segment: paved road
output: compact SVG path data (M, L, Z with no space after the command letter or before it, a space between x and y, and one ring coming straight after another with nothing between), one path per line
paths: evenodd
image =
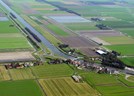
M62 57L67 58L72 58L72 57L65 54L60 51L54 46L43 36L36 30L28 23L20 16L13 10L1 0L0 1L0 3L10 12L14 14L17 18L17 20L21 22L24 26L28 28L41 39L42 43L55 54L56 54Z

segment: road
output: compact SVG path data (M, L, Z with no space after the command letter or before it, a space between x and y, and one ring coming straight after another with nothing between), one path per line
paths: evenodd
M17 17L17 20L21 22L24 26L28 28L35 34L39 37L43 44L55 54L65 58L74 58L65 54L60 51L53 45L43 36L36 30L28 23L20 16L13 10L1 0L0 0L1 6L2 4L5 8L5 9L9 11L9 14L11 12L13 14Z

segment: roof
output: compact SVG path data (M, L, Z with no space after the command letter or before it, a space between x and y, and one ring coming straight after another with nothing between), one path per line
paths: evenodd
M101 55L104 54L105 54L107 53L101 50L96 50L97 53Z

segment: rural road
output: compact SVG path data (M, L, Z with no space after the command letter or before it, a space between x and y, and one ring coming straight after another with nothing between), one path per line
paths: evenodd
M20 16L13 10L1 0L0 0L0 4L4 6L6 9L7 10L11 13L14 14L17 18L17 20L21 22L24 26L28 28L35 34L39 37L43 44L55 54L65 58L74 58L65 54L60 51L54 46L43 36L36 30L28 23Z

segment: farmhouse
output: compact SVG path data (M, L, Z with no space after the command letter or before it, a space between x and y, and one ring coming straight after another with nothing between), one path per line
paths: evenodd
M82 77L78 75L79 76L73 75L72 77L74 81L78 82L82 81Z

